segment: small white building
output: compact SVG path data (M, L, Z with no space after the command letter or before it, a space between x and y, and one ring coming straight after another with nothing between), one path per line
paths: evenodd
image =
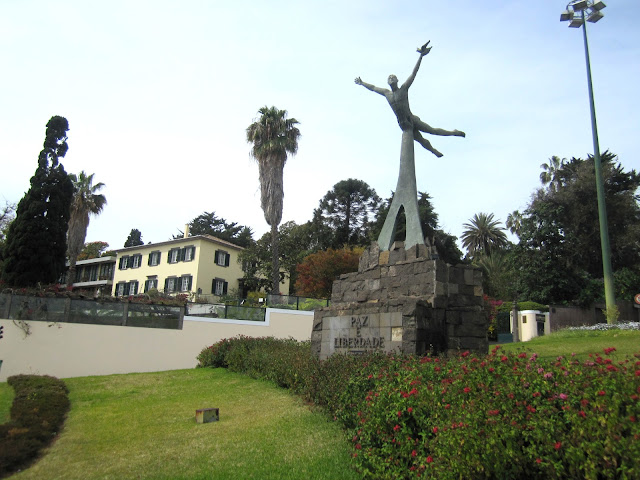
M547 335L551 332L548 312L544 313L536 310L526 310L522 311L518 311L518 325L519 341L528 341L535 337L540 336ZM511 330L513 334L513 313L511 313Z

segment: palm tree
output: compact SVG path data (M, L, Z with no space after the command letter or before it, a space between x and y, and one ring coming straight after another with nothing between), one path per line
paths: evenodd
M467 249L468 253L472 256L481 253L488 255L494 250L501 248L507 245L507 238L504 232L504 228L500 226L500 220L494 220L494 214L477 213L469 222L462 225L466 228L461 237L463 247Z
M566 159L561 159L556 156L552 156L548 163L544 163L539 166L544 170L540 175L540 180L543 185L549 185L549 190L555 192L562 184L562 170L566 163Z
M70 209L70 217L67 234L67 245L69 261L69 268L67 274L66 281L67 287L71 287L74 282L77 258L83 248L90 219L90 214L97 215L102 211L107 202L106 196L96 193L105 186L102 182L93 185L94 174L88 175L82 170L78 176L71 174L69 175L74 185L74 193Z
M517 210L514 210L512 213L508 214L507 219L505 224L508 229L514 234L519 236L523 218L521 213Z
M296 155L300 133L296 125L300 123L294 118L287 118L287 111L265 106L259 109L260 118L255 121L246 129L247 141L254 144L250 153L257 161L259 168L259 178L261 190L261 206L263 210L266 222L271 226L272 248L272 293L278 294L280 281L278 247L278 226L282 219L283 201L283 171L288 154Z

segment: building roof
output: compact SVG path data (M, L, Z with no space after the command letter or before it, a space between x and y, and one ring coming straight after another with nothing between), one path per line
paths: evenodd
M152 243L134 246L113 250L115 252L119 254L129 251L133 251L137 249L158 246L162 246L176 244L192 243L195 240L199 239L216 244L239 250L244 250L244 248L225 240L209 235L197 235L195 236L189 236L189 237L170 240L164 242Z

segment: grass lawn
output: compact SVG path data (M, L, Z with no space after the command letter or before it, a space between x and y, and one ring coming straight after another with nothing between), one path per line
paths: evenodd
M327 420L321 413L314 413L296 397L266 382L258 381L221 369L192 369L154 373L86 377L65 379L70 390L71 410L61 435L41 459L25 471L10 477L17 480L36 479L224 479L342 479L359 478L350 468L350 447L340 426ZM195 424L195 409L207 407L220 407L220 421L207 424ZM0 416L8 410L13 390L5 383L0 385Z
M555 360L559 355L567 356L575 353L578 360L586 360L589 353L598 353L603 354L603 349L611 347L616 347L616 356L621 357L626 355L630 356L640 351L640 330L613 330L604 331L572 330L563 330L546 336L538 337L526 342L500 344L501 348L507 351L519 351L523 350L538 354L540 360Z

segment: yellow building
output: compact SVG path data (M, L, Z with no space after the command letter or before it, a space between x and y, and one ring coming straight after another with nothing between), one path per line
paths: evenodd
M117 258L113 283L113 296L125 296L139 294L154 289L170 294L185 293L193 293L205 298L224 295L236 291L242 296L242 267L237 258L243 248L221 239L208 235L197 235L159 243L135 246L116 250Z

